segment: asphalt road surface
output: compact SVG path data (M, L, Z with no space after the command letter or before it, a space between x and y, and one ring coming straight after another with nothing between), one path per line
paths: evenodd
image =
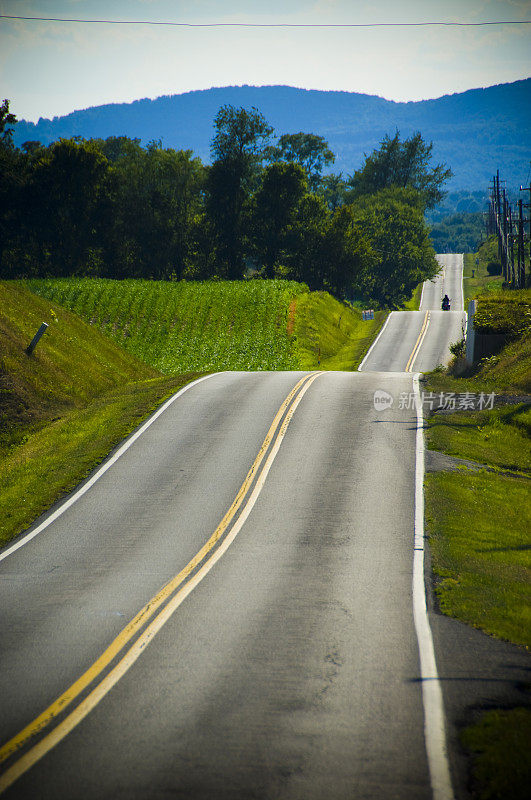
M404 371L407 359L396 372L342 373L220 373L188 387L117 454L62 514L60 506L35 524L19 548L0 552L0 668L2 789L6 798L118 799L145 798L330 800L452 797L428 762L426 696L440 684L421 667L412 584L422 542L415 541L418 423L415 409L405 403L375 408L375 393L407 397L414 391L414 377ZM501 648L496 664L485 657L484 637L449 620L434 620L435 656L451 689L444 691L450 765L456 796L467 796L455 731L473 683L474 699L500 691L512 651ZM372 366L389 358L384 334L370 355ZM410 356L419 337L409 333ZM481 657L482 675L470 672ZM445 278L460 267L453 260Z
M419 311L391 312L385 326L375 344L362 363L361 371L398 371L421 372L430 370L440 364L447 364L451 356L449 349L450 344L462 338L465 328L465 315L463 311L463 290L462 285L463 255L437 255L442 270L435 279L424 284ZM451 311L441 311L441 304L445 293L450 297Z

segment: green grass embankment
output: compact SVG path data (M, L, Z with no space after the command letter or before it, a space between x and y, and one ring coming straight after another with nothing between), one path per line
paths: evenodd
M461 740L465 748L474 755L476 766L474 780L473 795L481 800L528 800L531 774L529 744L531 740L531 713L525 709L488 711L479 723L462 732Z
M449 615L490 634L525 647L531 646L531 552L529 548L529 531L531 527L529 496L529 480L483 471L461 470L428 475L426 482L426 516L434 569L438 579L436 590L441 610Z
M64 493L70 490L158 405L196 375L181 375L168 378L125 352L97 330L49 300L37 297L18 283L2 282L0 288L0 447L1 472L0 493L0 546L6 543L26 527ZM26 355L25 349L43 320L49 327L31 356Z
M461 468L455 472L431 473L426 480L426 520L439 605L443 612L487 633L527 648L531 647L531 553L529 535L531 529L530 478L531 407L528 403L514 402L493 409L435 413L428 420L427 442L430 448L475 462L477 469ZM484 332L506 333L511 340L498 354L486 359L467 376L459 378L440 368L428 375L426 389L435 392L478 395L491 393L515 396L516 402L531 391L531 338L529 306L530 291L501 291L501 280L494 279L480 269L473 281L465 282L465 291L471 298L478 292L478 324ZM472 778L473 796L485 800L527 797L531 780L531 756L528 745L531 726L531 711L529 707L489 712L462 732L463 745L473 760ZM480 260L480 266L493 256L491 243ZM475 263L475 257L468 257L468 269Z
M384 311L375 312L375 320L364 321L359 310L340 302L326 292L313 292L297 297L294 321L294 332L297 342L296 347L300 368L311 370L315 369L351 371L357 368L386 318L388 313Z
M524 646L531 646L531 550L529 546L529 532L531 528L530 480L531 476L531 405L517 404L479 411L460 411L448 414L434 414L429 419L427 436L429 447L455 457L475 462L479 468L428 474L426 481L426 517L434 570L439 579L437 593L441 610L490 634Z
M480 333L504 334L508 343L497 353L483 360L462 377L456 377L452 363L448 370L438 369L429 374L429 385L437 391L458 392L495 392L499 394L531 394L531 290L499 290L477 295L476 328Z
M501 265L498 258L496 237L494 236L483 243L476 254L464 253L463 287L464 293L464 310L468 311L468 303L478 295L500 290L503 283L502 274L490 274L488 270L489 265L495 269L497 265L501 273Z
M155 378L159 374L138 360L130 357L100 333L84 323L79 318L45 299L36 297L17 283L1 282L0 290L0 453L18 442L30 432L73 408L80 408L96 397L126 382ZM44 320L49 326L32 356L26 356L25 349Z
M419 283L415 289L412 296L408 301L404 303L403 310L414 311L419 310L423 287L423 283Z

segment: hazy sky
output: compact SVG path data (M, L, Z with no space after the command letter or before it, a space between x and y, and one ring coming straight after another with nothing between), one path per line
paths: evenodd
M35 120L95 105L177 93L216 86L285 84L304 88L345 90L379 95L391 100L418 100L524 78L531 74L531 25L448 28L435 27L413 28L175 28L128 25L90 25L0 19L0 99L10 98L12 111L20 118ZM330 24L401 22L476 22L503 20L531 20L531 0L378 0L270 0L63 0L0 0L0 13L8 15L200 23L223 22Z

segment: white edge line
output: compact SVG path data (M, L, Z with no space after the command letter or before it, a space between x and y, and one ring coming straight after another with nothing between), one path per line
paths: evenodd
M424 281L422 285L421 296L419 306L419 311L422 310L423 297L424 291L426 285L426 281Z
M461 301L461 307L465 312L466 314L466 309L464 309L464 254L460 254L461 260L461 296L462 294Z
M173 395L143 423L141 427L124 442L114 454L94 473L90 479L71 494L65 502L33 530L23 536L15 543L0 553L0 562L6 558L38 535L59 517L93 486L96 482L129 448L151 425L168 407L187 391L201 382L222 373L217 372L202 377L186 385Z
M373 343L369 349L367 353L358 367L358 371L361 371L365 363L372 351L375 346L382 335L391 317L394 312L390 312L385 322Z
M416 445L415 489L414 557L413 562L413 603L414 623L418 642L424 716L424 734L433 796L434 800L453 800L454 796L452 787L446 742L446 731L443 700L437 669L432 635L427 611L424 572L424 456L423 411L419 386L419 372L413 376L413 384L417 417Z
M467 309L464 308L464 254L460 254L461 256L461 280L462 304L462 309L464 313L465 342L466 342L468 325L468 314Z

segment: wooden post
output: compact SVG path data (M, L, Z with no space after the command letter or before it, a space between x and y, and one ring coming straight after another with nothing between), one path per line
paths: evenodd
M43 322L28 347L27 347L25 352L29 355L31 355L35 349L36 346L42 336L47 329L49 324Z

